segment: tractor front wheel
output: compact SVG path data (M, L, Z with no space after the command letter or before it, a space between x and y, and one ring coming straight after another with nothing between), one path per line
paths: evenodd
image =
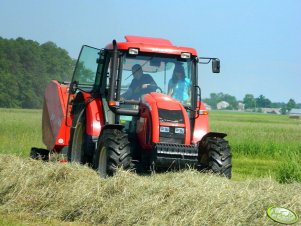
M199 159L200 163L203 168L211 171L219 175L224 176L230 179L232 175L232 159L231 150L229 145L227 141L222 138L218 137L207 137L201 141L200 146L200 150Z
M105 129L99 138L98 142L98 146L94 156L94 167L97 171L100 176L104 178L108 176L113 176L116 171L116 169L121 167L126 170L131 169L132 167L132 156L131 152L130 143L128 139L128 135L120 130L116 129Z

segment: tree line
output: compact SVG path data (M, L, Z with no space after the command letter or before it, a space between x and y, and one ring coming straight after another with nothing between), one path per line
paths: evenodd
M70 81L75 63L75 60L70 57L67 51L59 47L54 42L47 42L40 45L38 42L21 38L13 39L5 39L0 37L0 107L9 108L41 108L43 102L44 90L49 81L53 79L60 81ZM245 109L254 109L271 107L272 108L280 108L285 112L293 108L301 108L301 104L296 104L294 100L290 99L287 103L273 103L267 98L262 95L256 98L251 94L246 94L243 100L239 101L233 96L222 93L211 93L209 98L205 98L203 101L215 109L218 102L225 101L229 103L228 109L233 110L237 109L240 101L245 105Z
M282 113L284 114L294 108L301 108L301 103L296 103L294 99L289 99L287 103L283 102L273 102L264 96L260 94L257 98L256 96L255 98L253 94L245 94L243 100L239 101L233 96L221 92L219 93L211 93L209 98L204 98L203 101L207 104L213 109L217 109L217 104L222 101L226 101L230 105L225 109L231 110L235 110L239 109L239 103L245 104L244 105L244 109L256 111L261 109L262 108L280 108Z
M0 37L0 107L11 108L41 108L42 106L45 87L50 80L55 79L59 81L65 81L70 80L73 70L74 60L68 55L67 51L57 46L52 42L47 42L43 44L39 44L38 42L21 38L13 39L5 39Z

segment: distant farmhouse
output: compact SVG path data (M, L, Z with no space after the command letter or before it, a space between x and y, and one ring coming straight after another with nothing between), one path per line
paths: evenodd
M289 117L292 118L301 118L301 109L291 109L289 113Z
M225 109L231 105L227 102L225 101L219 101L221 102L217 103L217 108L218 110Z
M262 113L272 114L276 114L280 115L281 113L281 108L263 108L261 109Z
M243 102L238 102L238 111L244 111L245 109L245 104L241 103Z

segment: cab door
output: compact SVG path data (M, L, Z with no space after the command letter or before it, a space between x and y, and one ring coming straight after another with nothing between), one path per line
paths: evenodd
M69 93L67 107L67 118L66 122L67 126L71 126L72 122L71 116L71 112L73 101L79 91L89 93L93 91L97 73L98 64L97 62L99 58L100 49L99 49L85 45L82 48L74 70L73 76L69 88Z

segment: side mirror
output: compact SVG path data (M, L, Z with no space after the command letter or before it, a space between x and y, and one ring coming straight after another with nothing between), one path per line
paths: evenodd
M212 60L212 72L215 73L220 73L220 60L217 58L213 59Z
M69 91L71 94L75 94L78 88L78 82L76 81L74 81L70 83Z

